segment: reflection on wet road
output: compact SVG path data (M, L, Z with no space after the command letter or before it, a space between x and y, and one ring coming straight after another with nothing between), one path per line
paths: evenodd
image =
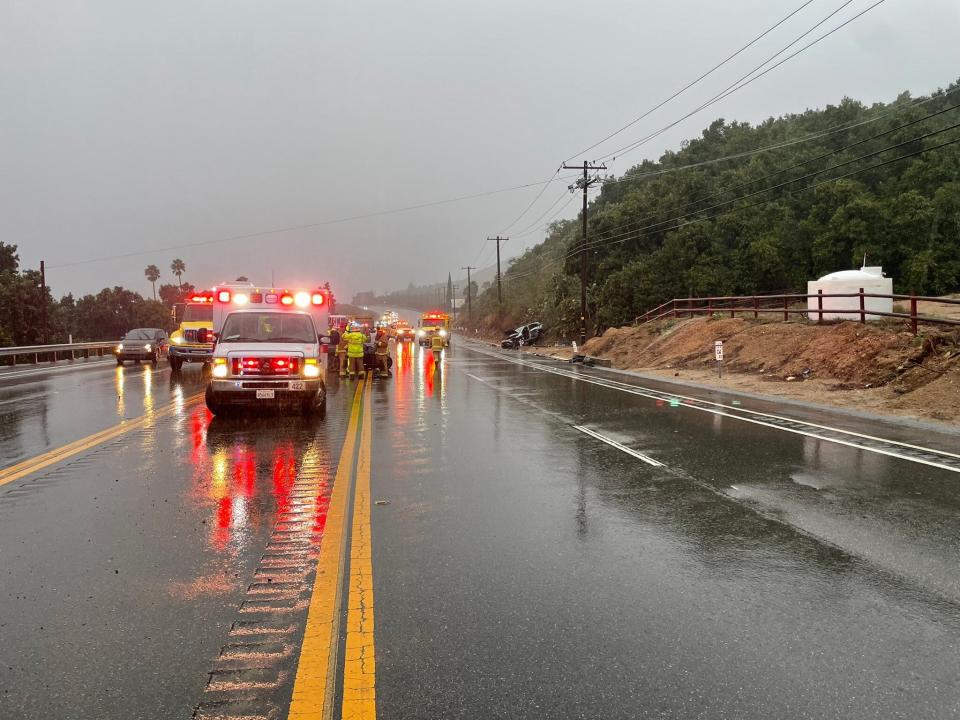
M7 467L110 428L126 417L141 424L0 486L0 718L309 717L316 707L334 717L487 718L529 717L940 718L960 713L960 571L955 563L960 531L954 437L677 388L475 348L458 341L440 357L408 345L396 353L393 378L364 384L331 380L326 418L277 417L213 420L196 396L204 381L197 372L172 380L167 370L95 368L0 384L0 447Z

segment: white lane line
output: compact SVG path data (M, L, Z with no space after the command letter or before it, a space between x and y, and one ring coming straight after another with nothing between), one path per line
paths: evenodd
M0 373L0 383L5 379L14 379L22 377L27 377L35 375L43 375L47 374L81 369L89 367L99 367L109 365L105 359L104 361L97 361L87 362L78 365L74 365L44 368L34 368L27 370Z
M58 393L42 393L40 394L26 395L19 397L6 400L0 401L0 406L3 406L11 404L31 402L35 401L39 399L45 398Z
M477 381L482 383L487 384L487 381L484 379L476 376L470 373L465 373L467 376Z
M574 429L586 434L638 459L654 467L665 467L665 464L658 461L642 453L627 447L612 439L594 431L582 426L574 425Z
M944 458L959 458L954 454L948 452L858 433L828 426L811 423L797 419L778 416L676 394L658 391L624 383L599 379L584 374L552 368L536 363L514 359L504 355L471 348L478 352L541 371L608 388L661 401L667 397L688 400L693 404L684 403L680 406L741 421L883 455L954 472L960 474L960 467L945 464L851 441L780 425L735 413L748 413L756 416L782 420L807 427L843 434L915 450ZM732 412L722 412L718 407Z

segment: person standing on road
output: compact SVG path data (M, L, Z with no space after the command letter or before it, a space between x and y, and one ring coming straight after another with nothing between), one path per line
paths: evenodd
M345 324L339 328L340 340L336 350L336 366L341 377L345 377L347 370L347 358L346 354L347 344L345 338L349 328Z
M375 354L380 377L389 377L389 336L382 328L378 333L375 342Z
M365 378L364 361L364 344L367 340L367 336L362 332L359 331L359 326L352 325L350 331L342 336L341 341L346 343L346 356L349 367L349 374L352 379L355 374L360 378ZM346 374L346 370L341 370L341 378Z
M440 336L439 332L435 332L431 337L430 343L435 363L439 366L439 363L444 346L444 338Z
M330 328L328 335L329 341L327 348L327 361L328 365L327 370L335 373L339 372L341 366L340 362L339 349L341 338L340 330L335 326Z

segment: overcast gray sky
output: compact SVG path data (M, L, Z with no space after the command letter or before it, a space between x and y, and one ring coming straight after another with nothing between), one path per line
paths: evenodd
M423 0L363 2L204 0L0 0L0 240L19 245L22 262L30 268L46 259L54 294L91 292L115 283L148 293L143 267L154 262L170 282L169 261L180 256L189 268L184 278L204 287L243 274L260 283L294 284L330 281L343 299L359 289L389 289L442 278L466 264L491 263L492 249L480 255L483 237L501 232L537 194L537 188L392 215L175 250L162 248L329 220L546 179L563 159L616 129L677 90L798 6L803 0L607 0L598 4L563 0ZM845 95L868 101L890 101L903 89L922 95L960 78L960 4L955 0L888 0L866 15L773 72L611 166L618 175L643 157L656 157L720 116L749 122L837 102ZM846 0L817 0L722 70L601 148L611 150L675 120L752 68ZM523 229L561 195L558 183L513 230ZM854 0L810 39L872 4L873 0ZM508 246L512 254L542 238L534 233ZM137 250L136 257L70 264Z

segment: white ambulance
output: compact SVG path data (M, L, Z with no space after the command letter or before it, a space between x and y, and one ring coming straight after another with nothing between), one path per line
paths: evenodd
M294 408L305 414L325 411L326 389L320 351L321 333L326 334L328 297L323 289L258 288L250 284L223 284L213 289L213 352L211 378L205 393L206 405L213 414L220 414L231 408L255 409L270 406Z

